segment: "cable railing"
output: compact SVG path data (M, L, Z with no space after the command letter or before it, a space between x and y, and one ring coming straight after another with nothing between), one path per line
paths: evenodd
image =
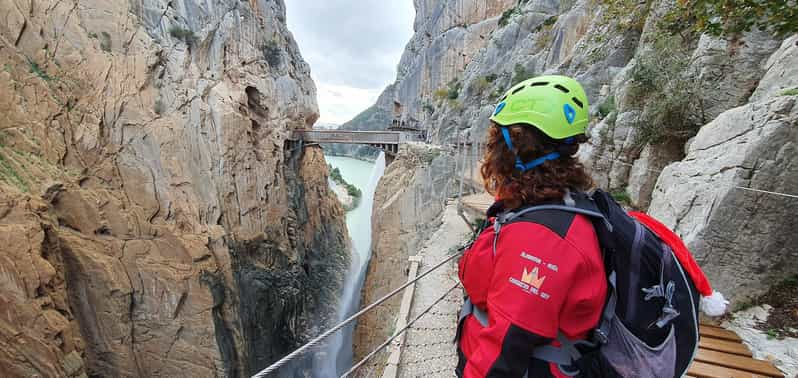
M419 274L418 276L393 290L373 303L365 307L351 316L308 342L271 365L252 376L254 378L263 378L278 371L282 367L306 352L369 311L383 303L408 287L444 265L460 255L462 251L458 251L437 263L429 269ZM409 326L428 311L430 307L407 325ZM459 282L445 293L447 294L460 285ZM397 332L388 340L392 340L402 333ZM444 296L433 304L436 304L446 298ZM406 330L407 326L401 330ZM371 353L368 358L372 357Z

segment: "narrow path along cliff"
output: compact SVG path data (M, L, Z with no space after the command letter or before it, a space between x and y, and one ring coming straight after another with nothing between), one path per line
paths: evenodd
M574 76L587 90L590 138L577 155L596 183L629 207L650 213L681 236L717 290L727 295L735 312L717 322L717 332L732 330L746 343L743 351L791 376L798 374L798 145L798 20L794 1L569 0L565 1L495 0L336 1L0 0L0 275L0 375L12 377L250 377L339 324L348 315L375 302L447 256L469 237L468 227L452 200L484 191L479 172L490 117L508 87L543 73ZM301 353L280 369L277 376L337 376L369 355L357 376L451 377L455 350L451 340L462 292L456 287L456 265L451 261L414 284L405 310L401 290L308 353ZM322 128L352 131L404 132L402 142L352 145L304 143L293 135ZM362 193L361 202L348 213L331 188L328 162L343 168L348 160L361 177L347 177ZM321 29L321 43L296 42L293 24ZM403 318L419 320L380 353L369 356L397 332ZM409 8L406 20L392 7L400 3ZM375 165L344 158L379 159ZM750 373L751 366L724 366ZM381 48L397 42L397 51Z

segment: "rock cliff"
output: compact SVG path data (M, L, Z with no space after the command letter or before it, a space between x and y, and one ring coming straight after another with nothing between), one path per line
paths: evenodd
M283 1L96 1L0 0L0 63L0 239L0 371L9 376L248 376L295 347L334 318L338 293L348 259L343 211L327 188L327 167L319 148L296 149L285 141L291 129L312 125L318 117L314 84L286 25Z
M780 98L796 94L797 36L778 37L769 31L755 30L721 36L698 32L688 24L673 23L674 1L495 1L416 1L416 30L400 63L396 82L382 95L392 97L394 119L425 129L430 142L447 146L465 139L479 144L489 125L487 120L506 87L538 74L558 73L574 76L586 87L593 121L590 128L591 141L580 149L580 157L591 170L597 185L629 198L632 205L666 219L687 241L719 290L738 300L756 294L798 268L784 249L792 241L783 227L795 227L784 220L795 213L789 197L732 189L737 186L794 194L794 159L788 157L796 138L791 98ZM390 253L377 244L377 235L385 230L379 220L399 217L399 210L375 206L375 255ZM477 166L478 154L467 154L468 164L453 165L448 177L459 177L461 168ZM384 286L380 278L368 276L366 291ZM397 235L413 231L411 227L393 226ZM712 188L706 194L696 190L700 187ZM382 257L371 260L375 265L388 258ZM422 189L425 183L408 184ZM370 272L381 268L369 266Z
M388 166L375 191L372 220L372 250L360 303L372 303L405 282L410 264L408 258L419 253L422 243L438 228L441 211L445 208L447 200L457 189L457 178L449 175L455 168L456 162L451 152L420 144L404 145L397 158ZM353 351L356 359L368 353L390 336L400 304L401 296L397 296L359 318L355 331Z

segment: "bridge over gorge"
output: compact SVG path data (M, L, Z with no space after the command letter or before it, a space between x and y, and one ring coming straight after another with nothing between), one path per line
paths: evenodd
M426 139L423 131L358 131L328 130L299 129L293 131L290 140L304 144L315 144L328 143L368 145L383 150L386 154L392 157L398 152L400 144L410 142L422 142Z

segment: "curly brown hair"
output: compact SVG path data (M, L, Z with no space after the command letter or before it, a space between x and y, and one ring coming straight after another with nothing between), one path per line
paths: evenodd
M510 209L531 204L560 201L567 190L578 191L588 191L593 185L593 180L579 161L573 156L578 152L579 143L586 141L586 136L575 137L575 144L565 144L548 137L536 128L520 124L508 126L515 151L511 151L504 141L500 127L493 123L489 130L485 154L481 171L486 191L504 201L504 207ZM516 154L525 163L555 151L562 155L559 159L547 161L536 168L523 172L515 168Z

